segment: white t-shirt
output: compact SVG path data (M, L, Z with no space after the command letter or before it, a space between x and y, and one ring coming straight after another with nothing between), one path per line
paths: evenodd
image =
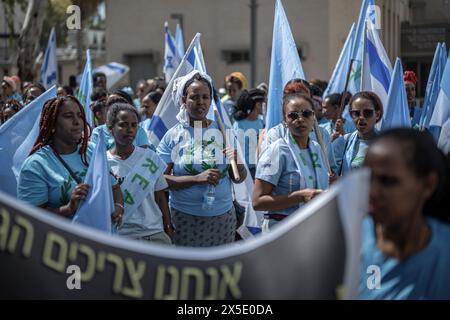
M154 192L166 189L168 186L167 182L162 173L158 178L154 186L154 190L149 192L146 198L138 208L132 212L125 211L122 225L117 232L121 235L136 238L152 235L156 233L164 231L162 216L162 213L154 198ZM107 158L112 171L118 178L125 178L129 172L131 172L139 158L149 150L139 147L135 147L135 150L125 161L116 156L112 155L110 151L107 152Z

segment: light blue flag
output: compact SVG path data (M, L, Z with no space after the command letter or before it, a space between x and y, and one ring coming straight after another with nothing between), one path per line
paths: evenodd
M80 103L83 105L86 116L87 121L92 128L93 126L93 114L90 108L91 100L91 95L93 88L92 69L90 53L90 49L86 49L86 61L84 71L82 76L78 93L77 97Z
M0 126L0 190L16 197L17 191L17 182L15 172L18 174L24 161L31 151L33 145L37 138L39 131L39 125L42 109L46 101L56 97L56 86L54 86L27 105L4 124ZM14 159L16 163L14 168Z
M438 97L432 117L430 122L430 126L433 126L441 128L446 121L450 118L450 56L449 54L446 64L442 78L440 86L440 91Z
M363 41L365 30L365 26L367 17L369 17L373 24L375 25L377 24L376 20L376 16L374 8L375 6L375 0L362 0L362 3L358 20L356 27L355 36L351 51L351 59L358 60L361 58L358 54L358 52L364 40Z
M368 19L366 19L367 24L365 40L363 66L362 72L361 91L371 91L377 94L385 108L385 113L387 113L387 100L392 74L392 65L376 29L374 24ZM381 128L381 122L376 127Z
M170 32L167 21L165 23L164 27L165 33L165 42L164 61L164 65L163 70L165 77L166 83L169 83L178 67L180 63L177 47L174 39Z
M341 93L344 91L345 87L346 78L350 61L350 53L351 47L353 43L355 32L355 24L353 24L348 35L332 75L328 85L323 95L325 97L331 94L336 93ZM357 92L351 92L353 94Z
M50 35L45 53L43 60L43 63L41 67L40 76L40 83L43 84L46 89L50 88L52 85L56 85L58 82L58 71L56 51L56 36L54 26L51 30Z
M442 43L438 43L436 47L435 53L432 64L427 84L425 96L420 119L419 126L422 130L429 127L429 123L431 119L440 89L440 84L445 66L445 55L442 61L443 51L445 48Z
M89 192L87 197L81 204L72 221L73 223L77 223L110 233L112 233L112 229L111 216L114 211L114 202L112 192L111 179L109 166L107 161L106 150L106 146L104 142L104 137L103 132L100 132L99 137L99 143L97 143L89 164L88 170L84 182L90 186Z
M175 40L177 48L178 55L179 61L181 61L185 53L184 43L184 39L183 30L182 30L180 25L178 23L176 26L176 33Z
M376 26L380 25L378 20L377 20L375 8L376 8L374 0L363 0L362 2L359 16L355 31L354 40L352 44L350 56L350 60L353 60L352 68L349 80L348 91L355 93L361 91L361 85L362 67L364 51L365 26L367 18ZM348 64L347 67L348 70Z
M403 76L404 75L401 60L397 57L391 80L388 95L386 107L386 111L383 116L383 121L381 127L381 132L390 129L405 127L411 128L411 121L409 113L408 104Z
M280 0L276 0L273 34L271 60L269 84L268 103L267 110L266 131L282 122L282 109L281 105L284 86L289 81L295 78L305 79L304 73L293 36L283 7Z

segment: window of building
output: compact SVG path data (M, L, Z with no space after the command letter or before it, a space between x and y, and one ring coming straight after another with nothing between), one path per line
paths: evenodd
M223 50L222 53L222 59L228 64L241 63L250 62L250 55L249 50Z

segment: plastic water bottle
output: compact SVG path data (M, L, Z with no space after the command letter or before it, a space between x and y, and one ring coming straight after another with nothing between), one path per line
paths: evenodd
M208 183L207 189L203 196L203 202L202 209L205 210L212 210L215 199L215 188L213 185L209 184Z

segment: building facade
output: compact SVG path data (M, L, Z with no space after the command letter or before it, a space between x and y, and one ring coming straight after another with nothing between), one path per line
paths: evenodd
M250 0L181 0L157 1L135 0L131 2L124 0L106 0L106 44L107 60L128 64L131 68L130 78L132 86L140 79L162 74L164 46L164 21L168 21L173 34L177 22L182 18L186 47L197 31L202 34L201 41L207 66L217 85L222 86L225 75L238 70L250 77ZM352 23L358 19L361 4L361 0L283 0L282 2L300 53L305 74L309 78L329 79L336 63L344 42ZM257 0L256 45L256 83L268 82L269 74L275 0ZM409 0L377 0L381 21L381 33L391 59L400 54L400 35L401 23L410 19Z

